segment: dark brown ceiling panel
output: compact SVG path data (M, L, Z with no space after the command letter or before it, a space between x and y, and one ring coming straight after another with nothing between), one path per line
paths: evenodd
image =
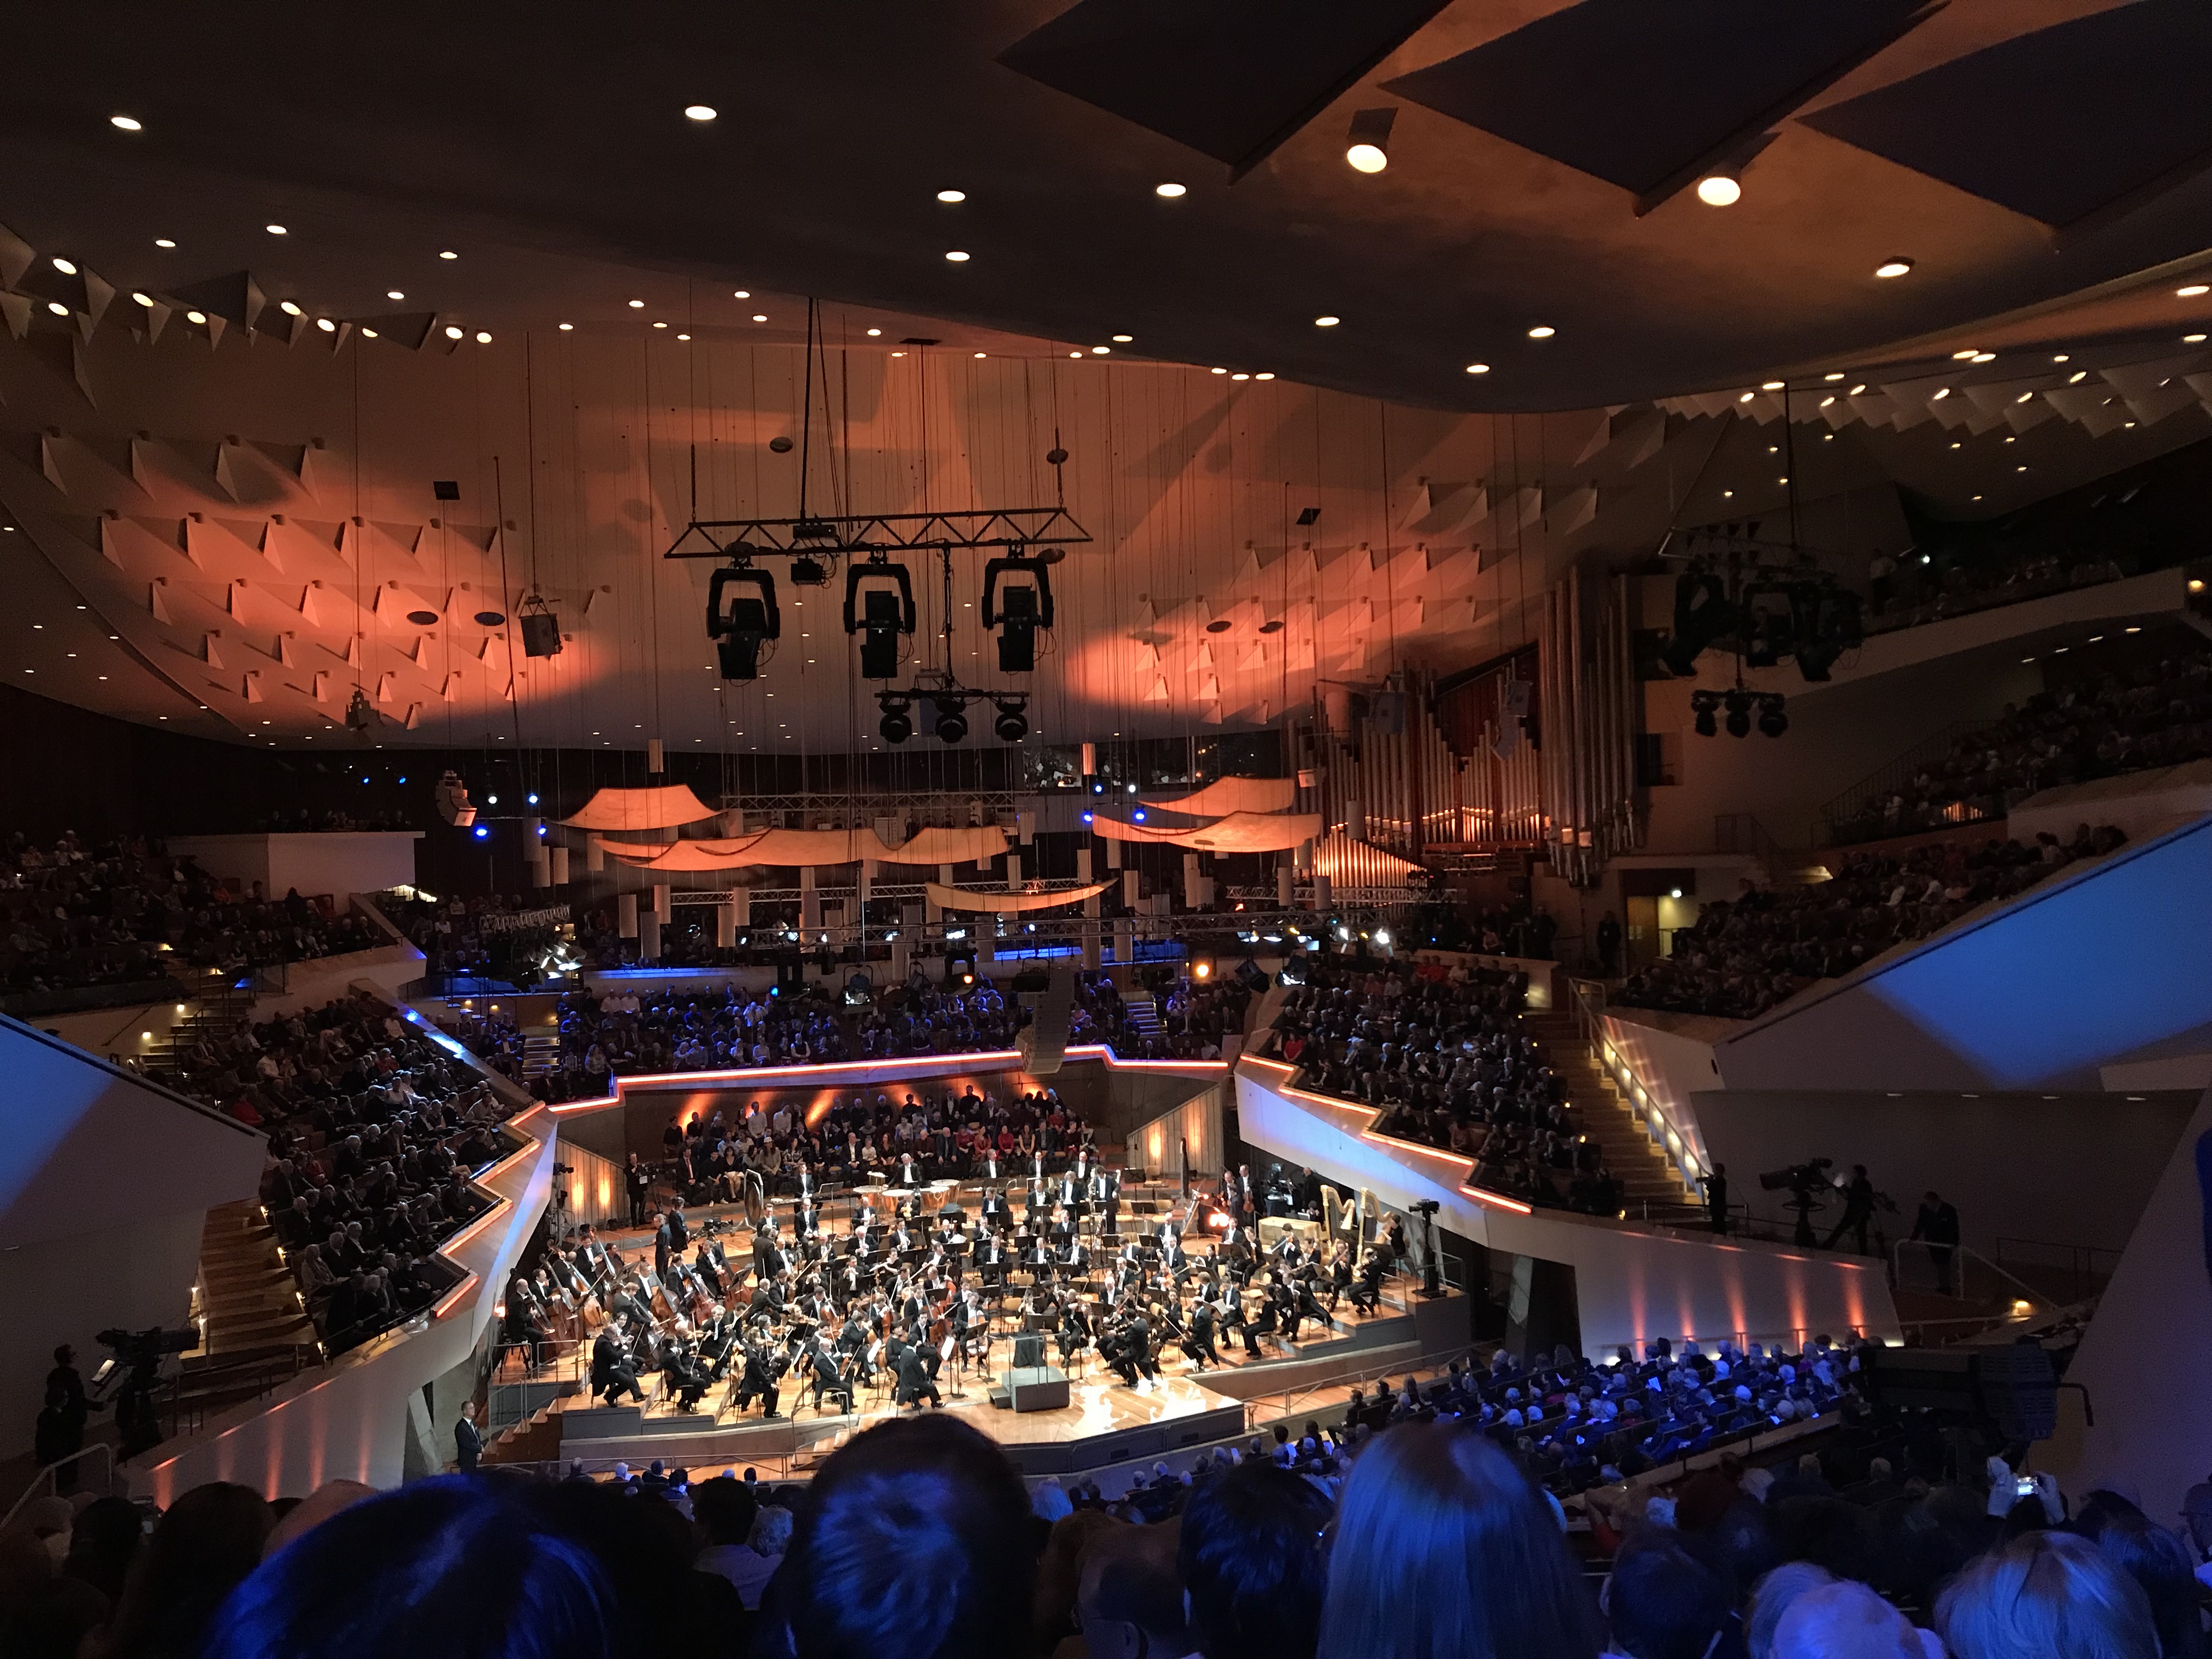
M1919 0L1583 0L1468 52L1385 83L1383 89L1645 198L1688 182L1685 175L1787 116L1813 94L1884 46L1927 12Z
M2199 0L2142 0L2015 38L1808 117L1806 125L2052 227L2070 227L2187 174L2212 146L2212 9Z
M1448 0L1083 0L1000 53L999 61L1018 72L1186 145L1242 173L1257 164L1442 9Z

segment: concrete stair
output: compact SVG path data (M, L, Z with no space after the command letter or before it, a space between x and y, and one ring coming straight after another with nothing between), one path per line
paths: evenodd
M1664 1220L1702 1219L1704 1213L1701 1196L1688 1186L1595 1057L1571 1012L1531 1012L1521 1015L1523 1029L1543 1047L1547 1062L1565 1084L1578 1128L1601 1146L1606 1165L1622 1185L1625 1208L1631 1218Z
M487 1464L549 1462L560 1457L562 1443L562 1431L555 1402L550 1402L527 1418L498 1432L484 1447L481 1460Z
M1155 1000L1148 997L1129 997L1123 999L1123 1006L1131 1026L1141 1036L1147 1038L1160 1036L1164 1030Z
M526 1082L559 1071L561 1058L557 1030L549 1027L542 1032L532 1030L525 1033L523 1041L522 1076Z

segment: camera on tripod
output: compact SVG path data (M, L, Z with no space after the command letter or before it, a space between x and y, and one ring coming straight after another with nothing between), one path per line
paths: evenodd
M97 1399L112 1384L115 1388L116 1421L120 1437L120 1454L126 1459L158 1443L161 1437L152 1397L162 1359L198 1346L198 1334L191 1328L172 1331L157 1327L135 1332L117 1328L97 1332L97 1339L113 1356L100 1364L88 1389Z
M575 1172L574 1166L562 1163L556 1162L552 1166L553 1174L560 1175L572 1175Z
M1761 1174L1759 1179L1762 1188L1768 1191L1786 1190L1801 1198L1813 1198L1816 1203L1833 1187L1833 1182L1826 1172L1832 1168L1833 1160L1825 1158L1817 1158L1784 1170Z

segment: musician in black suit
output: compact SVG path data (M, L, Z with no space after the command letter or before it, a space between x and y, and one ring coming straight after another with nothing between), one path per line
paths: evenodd
M1364 1314L1372 1316L1378 1311L1380 1291L1388 1270L1388 1263L1382 1249L1371 1250L1363 1267L1358 1285L1351 1293L1355 1308Z
M740 1382L733 1401L737 1412L743 1413L756 1396L764 1401L764 1419L779 1417L780 1381L788 1367L781 1353L763 1328L756 1339L744 1343L744 1364Z
M841 1402L843 1414L851 1414L854 1410L854 1388L836 1351L825 1345L817 1338L813 1343L810 1357L813 1376L813 1406L818 1413L824 1394Z
M1150 1326L1141 1311L1133 1311L1110 1343L1101 1343L1101 1352L1109 1366L1121 1375L1126 1386L1149 1390L1151 1377L1158 1373L1152 1359Z
M636 1374L631 1367L623 1320L619 1316L599 1330L593 1345L591 1380L593 1396L604 1396L608 1406L615 1405L625 1389L641 1404L646 1397Z
M933 1381L929 1360L935 1352L917 1345L902 1346L896 1362L896 1405L902 1409L913 1405L918 1411L922 1396L926 1395L932 1408L941 1408L942 1400Z
M1201 1295L1194 1300L1182 1346L1195 1366L1201 1368L1209 1364L1218 1366L1223 1363L1214 1344L1215 1312L1212 1304Z

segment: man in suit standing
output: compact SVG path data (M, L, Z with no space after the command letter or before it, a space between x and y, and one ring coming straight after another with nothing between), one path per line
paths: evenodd
M474 1419L475 1410L473 1401L464 1401L454 1428L457 1469L463 1473L472 1473L477 1469L483 1448L482 1437Z
M1955 1207L1942 1199L1936 1191L1927 1191L1917 1212L1911 1239L1926 1243L1937 1279L1937 1293L1948 1297L1953 1293L1953 1267L1955 1249L1960 1239L1960 1222Z

